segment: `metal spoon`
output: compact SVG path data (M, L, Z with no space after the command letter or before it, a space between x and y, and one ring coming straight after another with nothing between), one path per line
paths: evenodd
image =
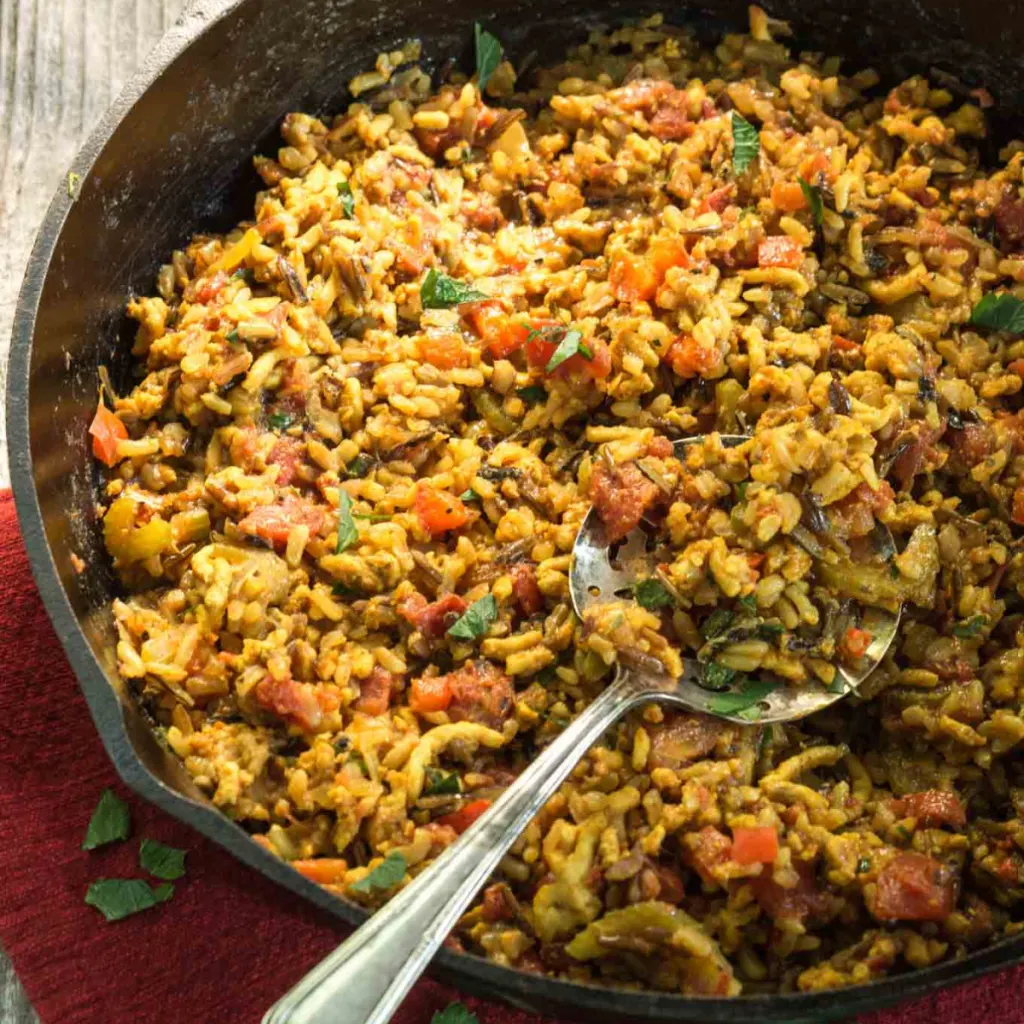
M460 838L282 998L263 1018L263 1024L386 1024L518 836L561 785L584 754L624 714L645 703L659 701L749 725L749 718L715 711L714 694L698 684L702 673L696 661L686 660L682 679L620 665L612 683L542 751L522 774ZM636 575L611 564L601 521L592 508L584 520L574 546L570 583L573 605L579 616L594 602L636 583ZM850 691L803 693L806 687L780 687L765 697L758 721L766 723L797 719L825 707ZM888 619L890 627L869 647L863 671L854 674L840 668L851 690L878 664L895 635L899 611ZM617 561L636 567L643 541L631 534ZM722 442L733 446L747 439L741 436L724 436ZM702 437L676 443L676 454Z

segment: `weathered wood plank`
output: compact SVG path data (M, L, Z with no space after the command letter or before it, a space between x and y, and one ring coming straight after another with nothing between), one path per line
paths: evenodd
M0 5L0 265L0 388L4 380L14 308L26 261L39 224L54 191L63 181L73 156L107 106L185 5L185 0L1 0ZM5 955L0 950L0 1020L5 1024L35 1024L36 1019ZM5 426L0 415L0 487L8 486Z
M79 146L133 71L184 7L184 0L4 0L0 5L0 234L0 383L5 373L11 323L27 256L47 205ZM5 429L0 419L0 486L8 486Z

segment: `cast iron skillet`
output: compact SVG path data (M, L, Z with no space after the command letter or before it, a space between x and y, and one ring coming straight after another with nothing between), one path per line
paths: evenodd
M423 38L425 56L436 64L453 55L468 62L472 23L485 20L520 59L533 48L554 57L566 41L582 38L588 26L644 12L637 4L614 0L552 0L528 7L500 0L203 0L167 35L97 128L73 164L80 186L58 189L39 232L21 292L13 333L7 395L11 471L19 518L37 583L110 756L126 783L144 797L199 830L256 870L353 925L362 922L365 913L307 880L261 848L198 793L179 762L162 748L117 676L109 603L116 590L96 528L93 506L97 479L87 442L87 427L97 399L97 365L107 363L123 383L132 329L122 311L129 292L149 293L157 266L196 229L225 229L252 213L253 196L260 184L250 165L254 152L274 152L278 122L288 111L322 112L343 107L347 79L371 65L376 54L410 35ZM851 67L874 65L889 80L936 64L972 85L987 84L1003 110L1019 109L1024 98L1024 2L1020 0L934 0L926 5L876 0L770 0L770 13L793 22L802 46L847 56ZM615 990L572 984L505 969L480 958L443 951L434 963L436 975L466 990L537 1011L597 1021L646 1020L809 1023L844 1018L974 976L1024 958L1024 935L951 963L840 992L728 1000ZM745 0L709 0L710 8L673 11L711 39L725 26L746 26ZM80 576L71 569L73 551L89 566Z

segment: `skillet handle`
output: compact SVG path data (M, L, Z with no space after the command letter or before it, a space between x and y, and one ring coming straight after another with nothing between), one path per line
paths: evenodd
M475 823L428 868L387 903L266 1013L264 1024L386 1024L513 842L574 768L585 752L620 716L647 697L649 693L637 677L621 669L610 686L562 732Z

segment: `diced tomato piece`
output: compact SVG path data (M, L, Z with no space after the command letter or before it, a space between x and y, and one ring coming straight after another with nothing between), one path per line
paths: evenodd
M325 521L325 513L323 508L308 501L288 494L277 504L258 507L242 519L238 525L240 530L260 537L277 546L286 546L291 529L301 525L308 527L311 536L318 534Z
M916 852L902 852L889 862L878 876L874 898L869 909L878 920L944 921L956 907L957 882L955 874L949 867L930 857Z
M691 258L682 241L677 238L670 237L666 238L656 238L649 247L646 257L653 267L659 282L663 281L668 271L674 267L687 268L693 265Z
M307 731L313 731L322 724L324 707L318 696L317 688L311 684L298 682L289 677L283 680L277 680L268 673L254 688L255 699L260 706Z
M667 458L673 455L674 449L672 442L666 437L658 435L654 437L647 447L647 455L656 458Z
M421 594L417 593L402 601L397 608L398 613L425 635L434 638L442 636L458 619L466 610L468 606L464 598L454 593L445 594L436 601L429 604Z
M331 885L343 883L348 868L347 862L343 859L335 858L319 857L308 859L301 859L290 861L291 866L305 877L322 885Z
M874 638L873 634L867 630L851 626L845 632L840 642L841 651L849 658L855 660L864 657Z
M660 284L653 266L640 257L633 255L623 255L612 260L609 273L609 281L613 294L620 301L627 302L652 301Z
M1017 248L1024 239L1024 201L1014 197L1014 192L1004 195L994 212L994 218L1000 238L1005 247L1012 250Z
M808 204L802 188L798 182L779 180L773 185L770 196L773 204L777 209L785 213L791 213L804 209Z
M874 528L876 514L883 512L894 501L894 493L890 485L884 479L875 490L868 483L862 483L843 499L831 506L833 521L844 534L854 537L866 536Z
M227 274L221 270L217 270L213 276L203 281L197 288L195 294L197 303L207 304L212 301L227 283L229 279Z
M943 825L961 827L966 824L966 809L955 793L939 790L927 790L908 795L890 802L890 807L896 815L913 817L926 827L937 827Z
M481 799L470 802L459 810L436 818L434 823L453 828L460 835L464 832L480 817L488 810L492 802L489 800Z
M601 461L594 467L591 476L591 497L596 510L605 525L608 542L613 543L623 538L636 528L645 513L664 493L639 470L633 462L610 469Z
M680 712L667 712L662 723L648 728L651 738L651 748L648 760L648 768L669 768L675 770L685 767L705 756L713 750L727 725L718 719L696 713Z
M609 375L611 368L610 349L601 339L591 338L583 342L592 355L590 359L581 354L575 354L560 364L550 375L562 379L581 376L591 379L603 379ZM545 370L558 345L558 340L551 340L546 336L535 334L526 343L526 354L528 363L533 367Z
M527 562L516 563L512 570L513 586L513 595L523 613L528 616L535 615L544 608L544 597L537 583L535 568Z
M448 531L460 528L469 521L469 513L465 505L459 498L424 484L418 487L414 500L414 509L423 526L434 536L438 536Z
M820 151L800 162L799 177L810 184L819 185L819 179L823 177L826 181L830 181L835 177L831 162L826 153Z
M1020 358L1012 361L1006 365L1008 370L1024 378L1024 358Z
M468 366L470 361L468 348L462 338L453 333L424 335L419 341L418 346L420 358L439 369L450 369Z
M1021 880L1021 864L1011 856L1008 856L996 867L994 872L999 879L1008 885L1017 886Z
M467 662L457 671L450 673L445 677L451 693L451 702L447 710L452 721L471 721L499 730L512 712L514 692L510 678L489 661Z
M838 335L833 335L832 343L834 348L840 351L845 351L849 352L856 351L860 351L861 345L854 341Z
M691 335L682 335L676 338L666 353L665 358L675 373L684 378L703 377L716 373L722 366L724 361L721 352L716 348L703 346Z
M282 437L276 442L267 459L268 465L278 465L277 484L283 486L289 485L295 477L299 466L302 462L306 451L306 445L301 439L289 437Z
M795 240L787 236L771 236L759 242L758 251L758 265L763 268L769 268L776 267L794 269L800 266L803 259L803 249Z
M1011 516L1013 521L1018 524L1024 525L1024 482L1017 487L1013 499L1012 512Z
M98 404L96 412L89 428L89 433L92 437L92 450L94 457L109 467L116 465L118 442L128 438L128 431L124 424L116 414L106 408L101 399Z
M489 886L484 890L481 908L483 918L491 923L506 920L512 920L515 916L515 907L514 900L507 885L502 883L496 883Z
M446 710L451 702L452 694L448 676L442 675L431 677L420 677L412 680L410 688L410 708L417 713L427 713Z
M687 109L684 104L666 104L658 107L650 122L650 130L655 136L663 141L678 141L688 138L695 132L696 128L694 124L690 122Z
M371 716L383 715L389 707L394 679L393 674L379 666L375 666L368 677L360 682L360 697L353 703L353 709Z
M973 466L983 461L990 455L994 445L994 437L990 428L984 425L975 423L968 423L960 430L950 432L953 445L957 452L969 466Z
M755 897L764 912L774 919L793 918L800 920L821 912L822 908L823 898L817 887L813 866L803 861L796 861L794 865L798 875L797 885L791 888L786 888L778 884L774 879L771 872L766 870L759 876L749 880Z
M771 826L762 827L741 827L733 828L732 859L743 866L756 863L769 864L775 860L779 850L778 836L775 828Z
M499 301L490 299L464 303L459 306L459 313L485 345L495 358L505 358L525 344L528 333L526 325L514 323Z
M713 872L714 868L730 859L732 844L728 837L712 826L706 826L698 833L685 836L685 850L684 857L705 882L711 884L717 881Z

